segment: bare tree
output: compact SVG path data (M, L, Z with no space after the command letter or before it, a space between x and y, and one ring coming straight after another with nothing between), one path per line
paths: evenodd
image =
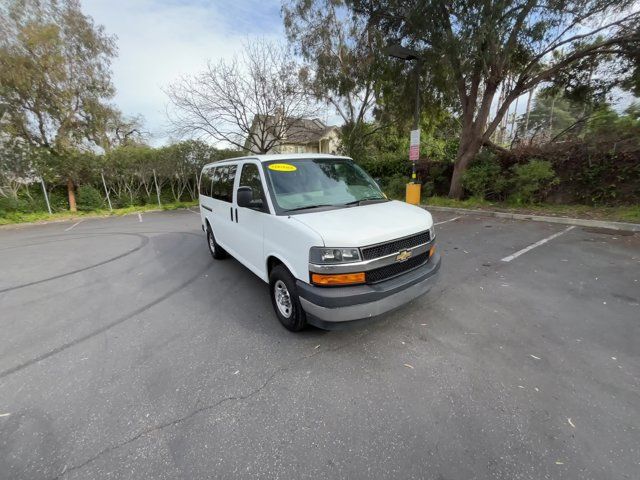
M170 103L167 113L177 135L210 139L257 153L266 153L282 142L301 119L317 114L317 106L310 93L303 86L298 74L299 69L294 59L285 46L262 40L246 42L242 54L230 61L221 61L215 64L209 63L206 70L196 75L183 77L167 89Z

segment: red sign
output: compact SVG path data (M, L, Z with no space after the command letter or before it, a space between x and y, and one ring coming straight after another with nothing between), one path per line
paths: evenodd
M419 158L419 145L412 145L410 146L409 159L411 161L417 161Z

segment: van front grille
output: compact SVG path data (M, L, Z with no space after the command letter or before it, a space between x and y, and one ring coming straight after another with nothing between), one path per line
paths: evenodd
M375 283L383 281L399 275L422 265L429 260L429 252L427 252L417 255L403 262L399 262L372 270L365 272L366 283Z
M407 237L389 242L362 248L362 252L363 260L369 260L385 256L423 244L428 243L430 240L429 230Z

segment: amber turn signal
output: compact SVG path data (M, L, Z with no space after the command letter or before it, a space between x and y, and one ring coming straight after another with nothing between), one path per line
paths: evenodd
M435 252L436 249L435 245L432 245L429 250L429 258L431 258Z
M365 272L360 272L358 273L336 274L322 274L312 273L311 278L313 284L324 286L329 286L348 285L365 283Z

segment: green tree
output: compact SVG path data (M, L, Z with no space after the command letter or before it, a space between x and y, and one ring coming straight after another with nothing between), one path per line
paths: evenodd
M305 61L301 74L306 86L316 98L333 107L342 120L341 137L343 152L355 158L362 154L370 138L382 126L371 123L376 97L375 85L383 74L386 59L382 52L382 39L374 25L368 24L365 18L350 14L346 0L287 0L283 8L285 26L288 38L295 50Z
M18 196L18 192L23 184L28 180L32 172L31 162L32 158L31 152L27 145L18 139L7 137L3 138L0 134L0 196L17 200Z
M527 124L527 131L525 132L524 118L520 120L518 128L520 137L525 137L531 140L552 140L575 125L578 120L580 106L571 105L567 98L554 94L542 94L535 96L534 105L530 112Z
M365 17L369 25L375 25L389 43L401 41L406 45L421 52L427 70L440 79L435 84L455 92L457 97L456 108L461 118L461 133L449 195L459 199L463 192L461 181L464 171L483 145L490 144L490 139L514 100L535 87L574 67L580 60L606 55L621 55L623 50L640 42L637 28L640 12L634 10L634 0L584 0L580 1L528 0L487 2L483 0L446 2L442 0L407 1L403 0L349 0L353 14Z
M108 122L115 114L108 102L114 94L110 73L110 62L116 52L114 39L106 34L101 26L96 26L91 18L83 14L78 0L7 0L0 8L0 103L5 103L6 111L2 125L5 135L19 137L31 146L49 151L49 159L56 163L58 172L67 184L70 209L75 210L74 183L82 169L77 164L78 156L73 153L76 149L87 150L93 145L104 145Z

